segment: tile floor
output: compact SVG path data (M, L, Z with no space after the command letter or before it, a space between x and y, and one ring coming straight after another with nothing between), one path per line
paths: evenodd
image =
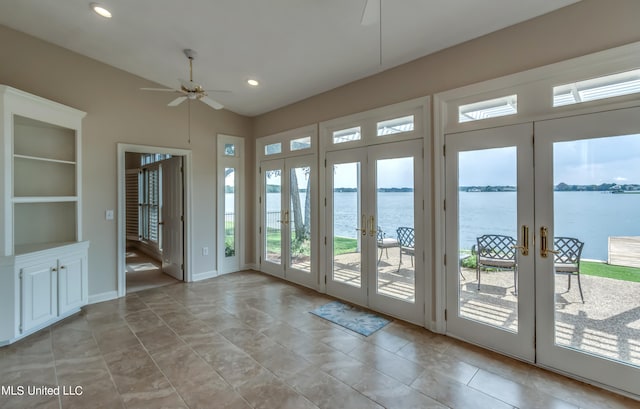
M0 386L61 386L69 390L82 386L81 396L25 396L0 396L0 408L356 408L598 408L638 408L640 403L396 320L367 338L332 324L307 312L331 300L325 296L255 272L242 272L192 284L177 284L131 294L124 298L89 306L77 315L8 347L0 348Z

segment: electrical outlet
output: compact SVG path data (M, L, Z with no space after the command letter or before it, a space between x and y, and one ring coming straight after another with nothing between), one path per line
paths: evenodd
M207 256L209 253L209 248L207 247L203 247L202 250L202 254L203 256Z

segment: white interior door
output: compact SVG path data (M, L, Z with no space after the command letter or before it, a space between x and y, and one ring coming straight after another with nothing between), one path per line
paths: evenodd
M535 360L534 321L534 264L532 250L533 218L533 124L519 125L445 135L446 157L446 206L446 314L448 334L529 361ZM529 251L514 248L514 246L529 246Z
M562 252L556 255L539 250L535 252L537 287L537 334L538 362L543 365L601 383L640 396L640 283L633 280L640 275L640 220L638 213L640 204L640 108L631 108L536 122L535 169L536 188L535 205L536 234L540 235L541 229L547 229L547 249ZM580 274L559 274L568 269L561 258L572 252L578 254L579 264L573 266ZM578 247L562 246L575 238Z
M163 272L179 280L184 279L183 223L183 186L182 157L178 156L162 161L162 244L162 266Z
M386 144L327 153L326 179L327 187L327 227L327 292L332 295L414 323L424 324L424 228L419 224L423 219L423 183L422 142L418 140Z

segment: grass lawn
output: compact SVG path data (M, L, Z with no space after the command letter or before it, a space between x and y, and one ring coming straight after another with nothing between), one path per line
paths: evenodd
M602 262L585 261L581 261L580 266L580 270L581 274L601 277L633 282L640 282L640 268L627 267L610 265ZM461 263L462 267L467 268L476 268L476 263L475 256L471 255L470 250L460 252L462 256L472 256L462 260Z
M357 247L357 239L353 239L341 237L334 237L334 255L337 255L356 252Z
M581 274L621 280L635 282L640 282L640 269L631 267L615 266L604 263L585 261L581 261Z

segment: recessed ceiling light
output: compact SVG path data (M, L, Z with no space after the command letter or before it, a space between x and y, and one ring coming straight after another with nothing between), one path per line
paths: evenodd
M97 3L91 3L90 6L93 11L97 14L105 18L111 18L112 16L111 12L99 4Z
M254 86L258 86L259 84L259 82L257 80L253 79L248 79L247 82L249 85Z

